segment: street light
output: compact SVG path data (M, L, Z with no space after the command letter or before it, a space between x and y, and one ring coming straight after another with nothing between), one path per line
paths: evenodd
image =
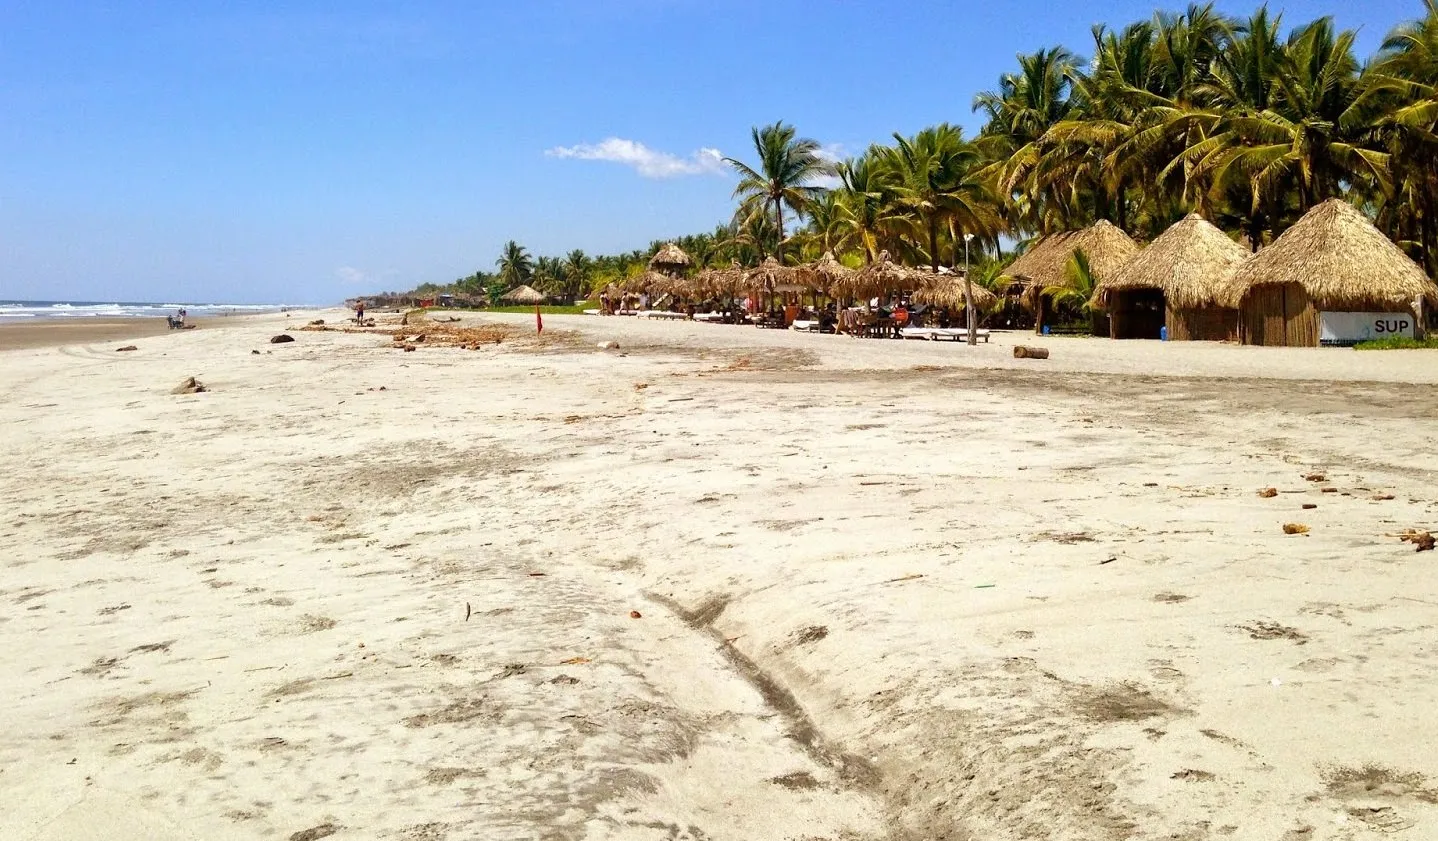
M963 236L965 247L965 289L968 342L969 346L976 346L976 323L972 293L972 285L970 275L969 244L975 235L966 232Z

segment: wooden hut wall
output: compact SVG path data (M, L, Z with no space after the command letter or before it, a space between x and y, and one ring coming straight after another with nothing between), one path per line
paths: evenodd
M1227 341L1236 339L1238 334L1238 310L1222 307L1216 305L1184 309L1167 308L1166 317L1170 340L1183 341Z
M1303 287L1297 283L1256 285L1245 296L1242 306L1242 340L1244 344L1271 346L1318 346L1318 312Z

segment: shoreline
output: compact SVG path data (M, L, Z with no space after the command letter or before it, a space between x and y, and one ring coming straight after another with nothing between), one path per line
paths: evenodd
M42 319L26 320L22 323L0 323L0 352L109 342L121 342L230 327L250 323L253 319L276 318L281 319L298 311L292 310L285 314L267 313L227 316L214 316L188 319L195 327L181 331L172 331L163 317L143 317L64 319Z

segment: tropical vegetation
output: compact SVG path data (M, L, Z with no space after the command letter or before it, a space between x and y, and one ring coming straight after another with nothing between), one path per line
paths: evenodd
M1438 0L1421 0L1420 16L1391 30L1378 53L1364 60L1355 53L1355 33L1338 29L1330 18L1290 24L1264 7L1245 18L1226 17L1209 2L1119 26L1096 25L1082 55L1060 45L1017 56L1016 67L971 101L983 124L975 135L948 121L870 147L846 160L830 160L819 143L782 122L753 129L750 155L726 159L737 177L735 215L712 231L673 238L693 259L693 268L754 265L771 256L793 265L832 252L852 266L875 262L883 252L909 266L959 265L964 258L964 235L971 235L978 281L1003 284L1002 264L1033 238L1107 219L1140 241L1150 240L1192 211L1200 213L1252 250L1264 246L1324 199L1340 196L1367 212L1390 238L1434 275L1438 267ZM477 293L494 284L526 283L568 300L613 281L638 274L663 241L625 254L532 259L516 242L507 243L493 273L478 272L450 286ZM1076 316L1092 277L1075 265L1065 288L1044 290L1057 302L1069 301Z

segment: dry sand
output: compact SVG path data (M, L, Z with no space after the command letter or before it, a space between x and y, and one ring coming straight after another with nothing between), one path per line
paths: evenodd
M1284 839L1438 838L1437 704L1438 553L1416 553L1392 534L1438 526L1434 448L1438 354L1266 349L996 335L993 347L866 341L718 326L552 317L538 342L514 316L515 335L496 347L395 351L386 336L304 332L288 346L265 343L284 319L267 315L228 329L142 339L132 354L102 343L0 353L0 682L0 839L656 839ZM1014 341L1051 347L1050 361L1012 360ZM170 387L194 374L210 392L171 396Z

